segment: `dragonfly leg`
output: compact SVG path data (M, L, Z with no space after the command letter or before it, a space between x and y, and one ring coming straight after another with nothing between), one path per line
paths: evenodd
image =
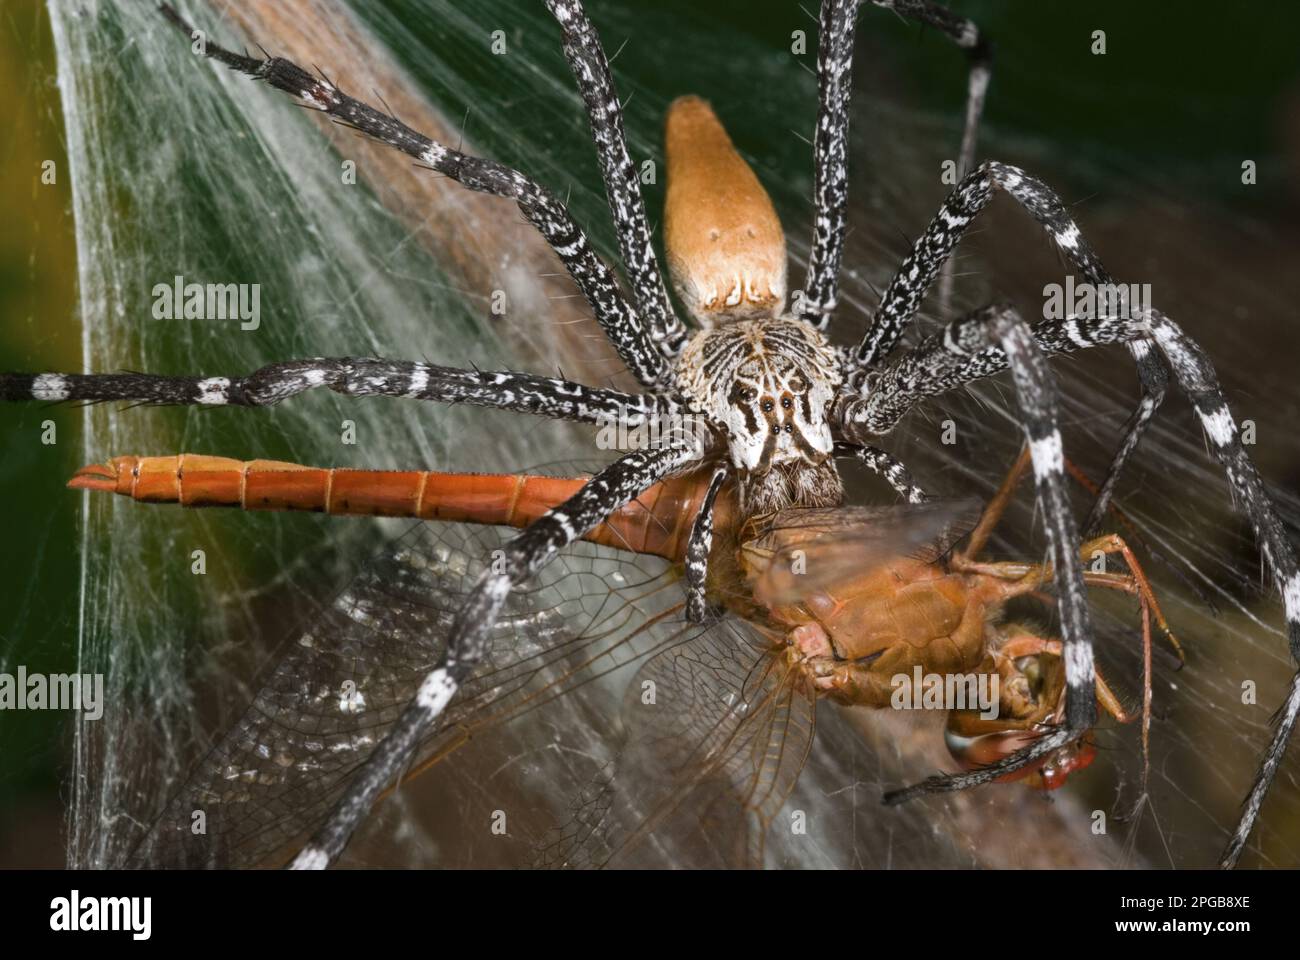
M1029 450L1025 446L1009 469L997 491L986 506L984 512L965 545L957 555L972 561L983 549L992 532L997 526L1006 510L1015 489L1021 481L1030 462ZM1082 469L1068 458L1064 456L1064 467L1077 484L1095 497L1100 496L1100 489ZM1132 523L1124 513L1117 508L1112 508L1113 512L1132 536L1137 537L1137 532ZM1131 552L1127 552L1126 559L1131 557Z
M1030 462L1029 448L1025 446L1003 480L998 489L985 507L965 546L954 554L953 561L958 565L973 561L980 553L1005 512L1018 484Z
M1111 534L1090 540L1081 547L1081 556L1086 562L1100 555L1121 554L1130 572L1126 575L1108 577L1101 571L1085 570L1084 576L1085 582L1105 588L1118 589L1138 596L1142 608L1149 611L1177 654L1180 664L1185 663L1185 652L1167 623L1153 589L1139 561L1127 544L1119 535Z

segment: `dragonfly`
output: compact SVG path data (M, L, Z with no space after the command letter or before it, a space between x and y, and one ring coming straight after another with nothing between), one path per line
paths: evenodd
M618 664L640 663L624 706L625 747L585 786L569 820L537 840L535 862L555 866L616 866L661 832L724 835L726 863L761 867L766 839L812 750L817 700L882 709L919 673L972 676L999 691L992 712L948 704L945 738L955 764L971 769L1010 754L1060 723L1065 702L1061 642L1002 616L1009 601L1040 592L1054 576L1050 565L983 561L980 556L1029 463L1027 448L983 511L967 500L886 506L786 509L767 519L743 518L729 487L718 494L711 592L721 608L707 626L687 622L679 584L692 523L711 493L708 469L664 481L593 529L586 543L669 563L664 573L624 564L608 586L552 603L547 583L519 594L496 630L490 662L472 681L404 779L424 773L499 724L519 719ZM387 548L321 618L298 636L240 719L202 760L134 848L133 865L252 866L286 863L325 816L441 652L452 619L473 579L476 554L442 534L457 524L523 527L581 487L585 477L334 469L187 454L167 457L122 457L81 469L68 486L121 495L142 503L418 518L425 522ZM1144 728L1150 721L1151 619L1177 644L1139 563L1121 536L1108 534L1082 549L1124 555L1128 573L1088 572L1089 584L1132 594L1140 604L1145 662ZM1093 746L1084 738L1002 778L1053 790L1094 760ZM1121 723L1137 719L1099 673L1098 706Z

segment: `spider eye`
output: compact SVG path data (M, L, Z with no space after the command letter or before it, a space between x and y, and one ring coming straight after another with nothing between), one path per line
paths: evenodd
M728 399L733 404L750 403L757 397L757 392L751 388L739 383L735 383L732 387Z
M774 408L774 403L769 399L762 402L761 409L765 412L771 412Z
M787 397L782 397L781 404L784 409L791 409L793 405L791 398Z

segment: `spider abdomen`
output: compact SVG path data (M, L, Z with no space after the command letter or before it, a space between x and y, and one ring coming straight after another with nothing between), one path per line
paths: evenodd
M687 310L704 325L731 320L774 316L782 311L786 296L786 248L782 227L771 200L748 164L736 151L725 129L706 101L688 95L672 102L666 118L665 138L668 173L665 209L665 250L675 289Z

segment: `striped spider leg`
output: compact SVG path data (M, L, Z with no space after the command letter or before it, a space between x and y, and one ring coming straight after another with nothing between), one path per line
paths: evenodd
M489 630L513 586L532 575L565 548L656 483L699 461L700 449L686 445L629 453L591 478L575 495L537 520L506 545L504 562L486 570L449 629L445 657L423 680L417 694L357 774L323 826L292 862L293 869L320 869L333 862L389 783L400 773L460 687L486 653Z
M800 317L824 330L838 303L838 283L846 229L848 182L849 107L855 22L861 0L827 0L822 6L819 20L818 81L819 105L814 144L814 178L815 224L802 301L795 306ZM930 0L869 0L873 4L939 30L967 54L970 65L963 132L958 159L958 176L964 176L973 165L980 121L991 74L991 45L975 23ZM946 263L941 281L941 303L947 305L951 280L950 265Z
M283 58L258 59L238 54L207 40L203 48L204 55L298 98L302 103L363 134L397 149L472 190L514 199L523 215L551 246L590 305L605 334L629 370L647 387L661 382L667 374L667 360L654 341L665 336L664 330L652 331L624 295L612 270L598 257L582 229L573 220L565 206L552 193L522 173L491 160L470 156L426 137L391 116L349 96L332 83ZM195 32L172 7L164 3L160 11L187 35Z
M1125 343L1145 367L1165 370L1150 347L1154 343L1192 403L1225 473L1233 496L1254 529L1263 558L1283 598L1291 653L1300 662L1300 576L1293 548L1256 469L1239 440L1237 428L1208 357L1171 319L1151 308L1134 317L1111 316L1042 321L1030 328L1007 307L988 307L955 321L895 361L884 362L944 262L970 223L1000 189L1016 200L1043 226L1074 267L1091 283L1110 285L1111 278L1053 190L1015 167L987 161L960 182L914 247L884 294L880 310L857 352L852 380L859 396L842 407L843 427L848 436L871 437L891 430L904 411L923 398L938 395L1011 366L1024 405L1026 387L1041 393L1040 388L1020 383L1027 369L1024 360L1041 352L1059 355L1106 344ZM1058 566L1066 654L1067 694L1077 705L1067 708L1066 727L1057 737L1081 736L1093 714L1091 638L1082 609L1082 584L1073 570ZM1051 550L1063 561L1079 535L1065 501L1052 491L1064 464L1054 410L1042 405L1035 415L1026 407L1026 421ZM1224 867L1237 863L1280 762L1300 711L1300 676L1297 672L1237 826L1220 860ZM988 781L990 774L1029 762L1036 745L985 770L953 777L938 777L889 796L893 802L922 793L963 788ZM1143 378L1144 396L1104 485L1100 506L1160 400ZM1003 330L1000 347L985 346L990 327Z
M561 27L564 51L586 106L623 261L637 308L654 340L669 358L677 355L685 343L687 331L670 304L652 244L640 187L640 177L629 156L622 121L622 111L611 72L596 31L577 0L546 0L546 5Z
M508 371L484 372L388 358L319 358L274 362L244 376L176 376L134 373L94 374L0 374L0 401L125 401L141 405L270 406L308 390L324 387L347 396L379 396L489 407L574 422L597 423L611 416L628 416L634 427L648 418L676 413L677 403L656 393L632 394L612 389L591 387L570 381Z

